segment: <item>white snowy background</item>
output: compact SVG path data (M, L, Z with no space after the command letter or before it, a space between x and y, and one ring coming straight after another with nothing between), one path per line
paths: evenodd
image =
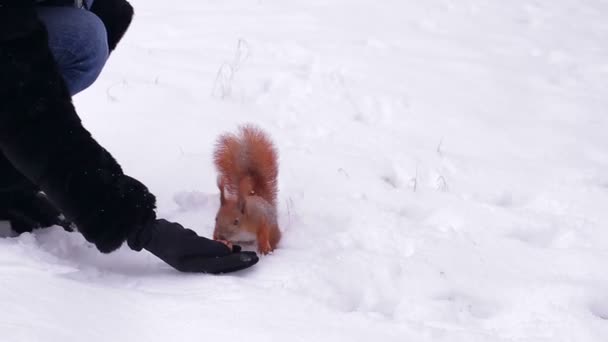
M213 276L180 274L146 252L136 253L125 247L109 256L100 254L80 236L55 228L0 240L0 341L464 341L608 341L608 2L604 0L426 0L181 0L133 0L137 18L97 83L74 99L80 114L96 138L115 155L129 174L143 181L158 197L160 215L188 226L210 237L218 198L211 155L216 136L245 122L257 123L271 134L280 152L280 221L284 236L280 248L251 269L236 274Z

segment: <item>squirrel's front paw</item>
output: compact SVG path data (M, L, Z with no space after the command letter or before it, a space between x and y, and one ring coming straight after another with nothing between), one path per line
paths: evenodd
M267 242L258 244L258 252L264 255L270 254L269 253L273 250L268 241Z

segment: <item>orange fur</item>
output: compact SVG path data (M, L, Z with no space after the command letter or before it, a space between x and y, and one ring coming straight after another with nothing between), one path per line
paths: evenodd
M267 254L276 248L281 236L277 221L276 196L277 198L278 157L277 152L269 136L259 128L252 125L245 125L240 127L237 134L227 133L220 136L216 145L214 153L214 163L219 174L218 181L221 205L216 218L216 224L213 238L227 240L236 243L242 242L233 240L240 236L250 236L242 233L248 233L257 240L259 253Z

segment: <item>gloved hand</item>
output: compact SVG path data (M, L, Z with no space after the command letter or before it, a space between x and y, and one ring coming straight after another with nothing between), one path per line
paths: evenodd
M232 250L223 243L198 236L195 232L180 225L163 219L158 219L132 233L127 240L129 247L139 252L142 248L147 250L177 270L183 272L193 272L217 274L233 272L247 268L257 263L259 259L255 252L241 252L240 246L233 246Z

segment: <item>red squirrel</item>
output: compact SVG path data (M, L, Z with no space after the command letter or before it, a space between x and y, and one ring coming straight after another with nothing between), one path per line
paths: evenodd
M257 241L257 248L260 253L267 254L275 250L281 237L277 221L277 208L276 201L278 189L277 183L278 171L278 154L272 142L267 134L259 128L252 125L240 126L237 134L227 133L220 136L216 144L214 152L214 163L219 174L218 179L218 187L220 191L220 207L217 214L213 237L217 240L223 240L233 243L248 244Z

